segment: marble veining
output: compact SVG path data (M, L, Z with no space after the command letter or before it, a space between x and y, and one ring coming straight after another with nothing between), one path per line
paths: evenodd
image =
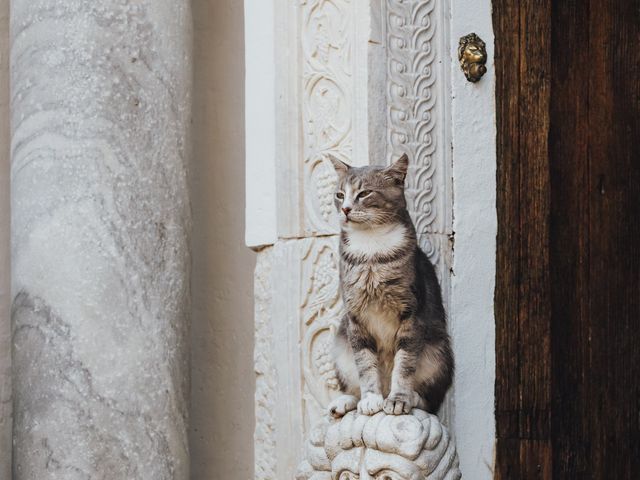
M191 23L189 1L59 0L15 0L11 12L12 283L14 432L13 479L188 479L187 411L188 381L189 242L190 218L186 167L189 153Z
M0 0L0 479L11 479L12 411L11 380L11 341L10 300L10 230L9 163L9 43L9 0Z

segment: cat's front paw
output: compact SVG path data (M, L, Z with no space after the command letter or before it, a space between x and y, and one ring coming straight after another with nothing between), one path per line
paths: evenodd
M350 395L343 395L333 400L329 405L329 412L333 417L338 418L343 416L350 411L355 410L358 403L357 397Z
M420 398L416 392L391 392L390 394L384 402L383 407L384 412L389 415L398 415L409 414L413 408L417 406Z
M374 393L367 392L363 397L358 403L357 407L359 413L366 415L373 415L381 411L383 407L383 399L382 395Z

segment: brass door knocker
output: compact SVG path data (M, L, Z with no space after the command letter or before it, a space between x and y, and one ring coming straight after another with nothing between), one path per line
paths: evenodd
M468 81L473 82L478 82L487 71L486 67L487 55L485 42L473 32L459 39L458 56L461 67Z

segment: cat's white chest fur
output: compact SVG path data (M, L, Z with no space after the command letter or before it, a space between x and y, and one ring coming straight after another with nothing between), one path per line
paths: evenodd
M346 252L353 255L370 257L376 255L393 253L405 244L406 230L404 226L400 224L390 226L385 226L369 229L352 229L347 232L348 241L344 248Z

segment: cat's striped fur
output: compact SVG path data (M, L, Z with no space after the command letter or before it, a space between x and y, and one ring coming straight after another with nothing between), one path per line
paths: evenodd
M383 409L387 414L405 414L415 406L435 413L439 408L453 377L453 359L439 284L433 266L418 246L415 229L407 212L404 194L404 183L409 159L404 155L390 167L369 167L353 168L334 158L330 158L340 178L335 202L341 218L340 257L340 272L341 290L346 312L336 336L334 354L335 364L341 389L345 395L332 402L330 410L333 415L340 416L357 407L362 414L373 414Z

